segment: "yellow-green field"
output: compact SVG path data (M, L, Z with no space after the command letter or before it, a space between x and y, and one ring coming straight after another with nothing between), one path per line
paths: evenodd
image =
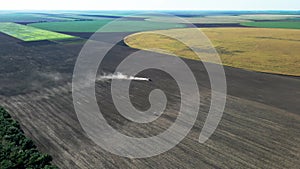
M28 26L18 24L14 23L6 22L8 23L3 22L5 23L0 23L0 32L4 33L11 36L19 39L25 41L31 41L50 40L57 40L74 38L76 37L60 33L44 30Z
M251 70L272 73L300 76L300 30L284 29L254 28L206 28L201 29L211 41L218 52L224 65ZM148 50L165 53L175 54L186 58L199 60L196 54L182 43L174 39L158 34L156 33L167 31L176 37L177 36L188 36L190 39L190 44L197 44L198 39L192 37L196 37L191 35L191 30L196 28L191 28L189 29L179 29L145 32L131 35L125 38L125 43L134 48ZM204 53L201 51L200 55L210 55ZM192 46L201 49L201 46Z

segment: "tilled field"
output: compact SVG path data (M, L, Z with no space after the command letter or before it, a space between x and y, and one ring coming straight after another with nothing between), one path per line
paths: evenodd
M228 89L227 103L223 117L217 129L210 139L204 144L198 143L198 138L207 114L210 103L210 85L203 65L199 61L185 60L195 75L201 94L201 105L196 124L186 138L178 145L169 151L154 157L142 159L132 159L120 157L105 151L90 140L82 130L73 107L70 76L72 72L65 70L66 81L58 82L43 88L34 88L23 93L11 95L1 95L0 102L21 124L26 134L34 140L40 150L53 156L53 163L62 168L296 168L300 167L300 147L299 143L300 139L299 93L300 79L260 73L225 67L227 77ZM149 93L153 88L161 88L170 99L165 113L152 124L138 125L125 119L117 112L112 103L110 91L110 81L97 81L96 86L97 100L108 123L121 132L130 136L145 137L159 133L167 129L174 120L178 112L179 93L174 86L174 80L166 74L155 71L147 71L146 75L153 78L153 82L132 82L131 87L133 104L141 109L147 107L149 103L147 101ZM108 72L112 72L117 64L127 55L135 51L121 44L114 46L114 51L109 53L102 68ZM77 57L73 52L66 52L70 58ZM51 51L41 51L41 55L46 54L51 55ZM164 54L159 57L172 57ZM64 50L57 47L56 52ZM61 70L55 66L52 70ZM47 69L51 69L50 63ZM9 80L13 82L12 76Z

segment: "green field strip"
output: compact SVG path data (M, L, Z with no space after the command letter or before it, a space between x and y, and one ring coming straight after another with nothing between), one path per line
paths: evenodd
M103 19L105 20L87 21L76 21L58 22L51 22L37 23L29 24L30 26L42 29L51 31L66 32L95 32L100 28L108 23L112 21L113 20Z
M60 33L52 32L53 31L44 30L37 28L32 27L8 22L10 23L0 23L0 32L4 33L11 36L24 41L31 41L50 40L58 40L67 39L76 38L76 37Z
M103 32L135 32L139 31L156 30L168 29L177 28L185 28L186 26L185 24L171 23L154 22L146 21L132 21L114 20L116 21L106 19L104 20L86 21L82 21L60 22L50 22L38 23L28 24L31 26L38 28L52 31L65 32L97 32L100 28L104 28L100 31ZM107 27L102 27L108 24Z
M285 22L253 22L241 23L241 25L246 26L254 27L269 28L277 28L294 29L300 29L300 22L298 21L289 21Z

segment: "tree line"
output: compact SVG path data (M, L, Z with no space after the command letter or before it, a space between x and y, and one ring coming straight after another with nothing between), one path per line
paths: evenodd
M6 110L2 107L0 107L0 142L1 140L0 149L0 168L3 169L59 169L50 163L52 161L52 157L48 154L44 154L38 151L32 140L28 139L25 135L18 122L12 118Z

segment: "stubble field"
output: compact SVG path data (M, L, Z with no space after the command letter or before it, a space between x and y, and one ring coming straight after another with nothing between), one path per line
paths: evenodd
M256 71L262 72L300 76L300 59L299 55L300 51L299 44L300 46L300 30L255 28L204 28L198 30L201 31L209 38L219 54L224 65ZM190 44L194 45L193 47L198 49L197 53L203 56L204 60L202 61L207 61L210 54L205 52L204 46L197 46L198 39L194 37L189 29L176 29L172 30L157 31L140 33L131 35L125 38L125 42L130 46L137 49L150 50L158 52L162 52L172 54L191 59L199 60L199 57L189 48L175 39L158 34L161 33L167 32L177 37L189 37Z

